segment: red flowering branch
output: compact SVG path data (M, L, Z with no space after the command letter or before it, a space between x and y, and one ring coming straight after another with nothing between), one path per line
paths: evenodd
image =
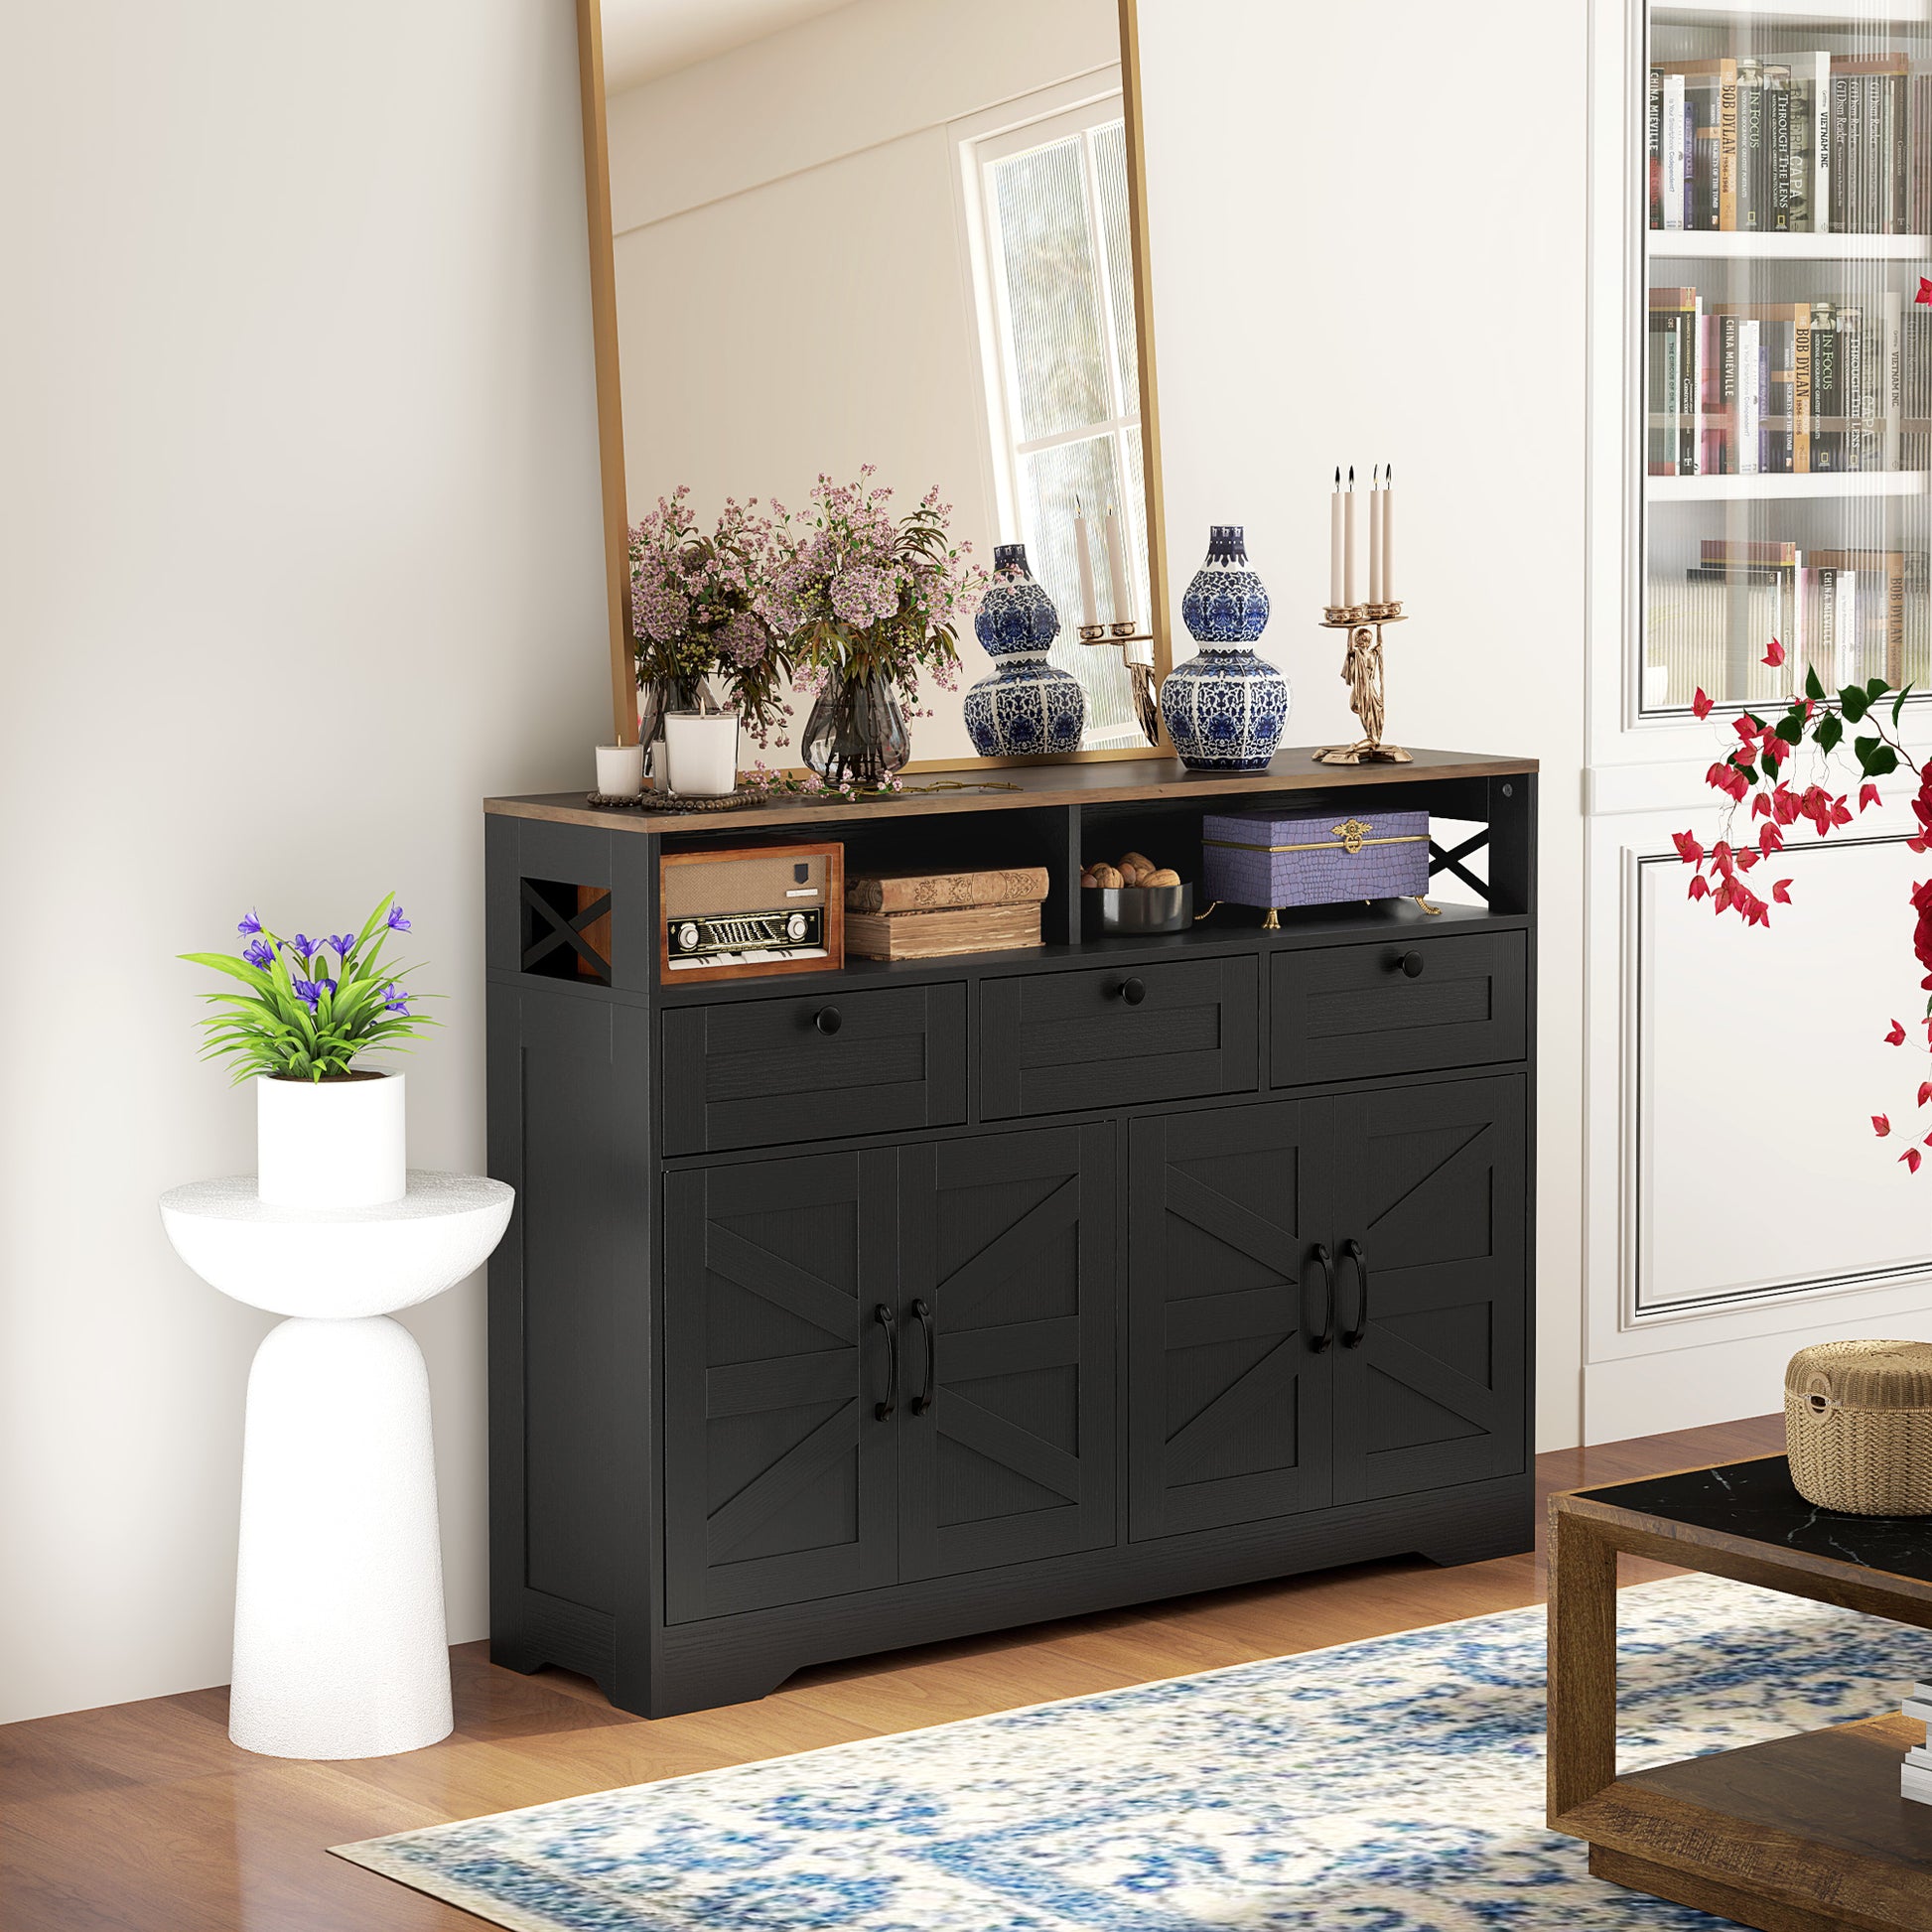
M1789 879L1773 880L1767 898L1748 884L1745 877L1784 849L1786 831L1803 821L1819 839L1855 821L1848 795L1836 795L1820 782L1795 789L1783 774L1794 755L1809 741L1823 757L1826 774L1850 728L1861 777L1857 813L1883 802L1876 781L1902 768L1918 780L1912 804L1918 830L1906 843L1914 853L1932 853L1932 759L1922 768L1895 735L1910 686L1894 694L1882 677L1847 685L1833 698L1813 667L1807 668L1804 694L1773 723L1747 711L1730 723L1735 741L1706 774L1706 782L1726 799L1720 839L1707 849L1688 831L1672 835L1679 856L1694 869L1687 897L1711 901L1714 913L1735 912L1747 925L1768 925L1771 905L1791 902ZM1932 878L1911 888L1914 954L1925 973L1920 985L1932 996ZM1898 1157L1916 1174L1932 1141L1932 1130ZM1893 1046L1916 1045L1903 1023L1893 1018L1884 1039ZM1924 1020L1913 1024L1932 1059L1932 1003L1929 996ZM1932 1108L1932 1078L1918 1082L1916 1108ZM1775 668L1785 661L1783 646L1774 638L1762 662ZM1894 1132L1888 1114L1872 1115L1873 1132L1882 1139ZM1692 706L1701 721L1716 708L1701 688ZM1876 708L1889 696L1889 726ZM1745 813L1742 833L1734 828L1739 811Z

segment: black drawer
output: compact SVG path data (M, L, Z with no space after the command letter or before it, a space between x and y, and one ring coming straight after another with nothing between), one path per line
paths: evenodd
M981 1119L990 1120L1254 1089L1258 1083L1258 972L1252 956L1029 975L983 981L980 1039Z
M671 1010L663 1017L664 1153L677 1155L808 1142L831 1136L959 1124L965 1117L965 992L955 983L928 987L835 993L779 1000L743 1001Z
M1378 942L1277 953L1271 964L1270 1080L1276 1086L1514 1061L1527 1052L1527 936L1519 931L1392 938Z

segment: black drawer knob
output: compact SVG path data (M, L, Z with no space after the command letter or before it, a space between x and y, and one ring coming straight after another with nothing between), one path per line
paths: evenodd
M817 1011L812 1023L818 1032L828 1036L838 1034L842 1025L842 1016L836 1007L829 1006Z
M1137 1006L1143 1002L1146 996L1146 987L1144 981L1138 977L1129 977L1121 982L1113 989L1116 996L1130 1006Z
M1392 968L1399 971L1408 978L1413 979L1420 977L1425 969L1425 958L1420 952L1409 949L1390 962Z

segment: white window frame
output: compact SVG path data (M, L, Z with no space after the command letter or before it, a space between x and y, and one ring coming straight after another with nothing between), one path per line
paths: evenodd
M1029 454L1109 436L1114 442L1117 474L1123 492L1130 486L1129 435L1142 427L1139 381L1130 387L1123 381L1112 278L1100 217L1101 198L1092 135L1125 117L1121 70L1117 64L1041 89L950 125L949 134L957 146L960 223L969 259L981 355L980 373L992 492L1004 541L1027 541L1022 512L1021 464ZM1025 441L1016 437L1018 383L996 205L986 189L987 170L998 163L1081 135L1090 251L1096 268L1111 415L1067 431ZM1149 565L1144 550L1132 562L1137 597L1145 602ZM1145 506L1134 520L1121 505L1125 533L1145 519ZM1107 506L1097 503L1090 510L1097 525Z

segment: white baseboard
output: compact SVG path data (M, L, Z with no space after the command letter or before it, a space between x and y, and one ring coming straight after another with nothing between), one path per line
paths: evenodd
M1762 1336L1731 1338L1711 1346L1682 1348L1589 1363L1584 1369L1584 1443L1593 1445L1782 1412L1784 1367L1793 1353L1805 1345L1837 1338L1932 1338L1932 1322L1923 1314L1848 1320L1842 1311L1809 1325Z

